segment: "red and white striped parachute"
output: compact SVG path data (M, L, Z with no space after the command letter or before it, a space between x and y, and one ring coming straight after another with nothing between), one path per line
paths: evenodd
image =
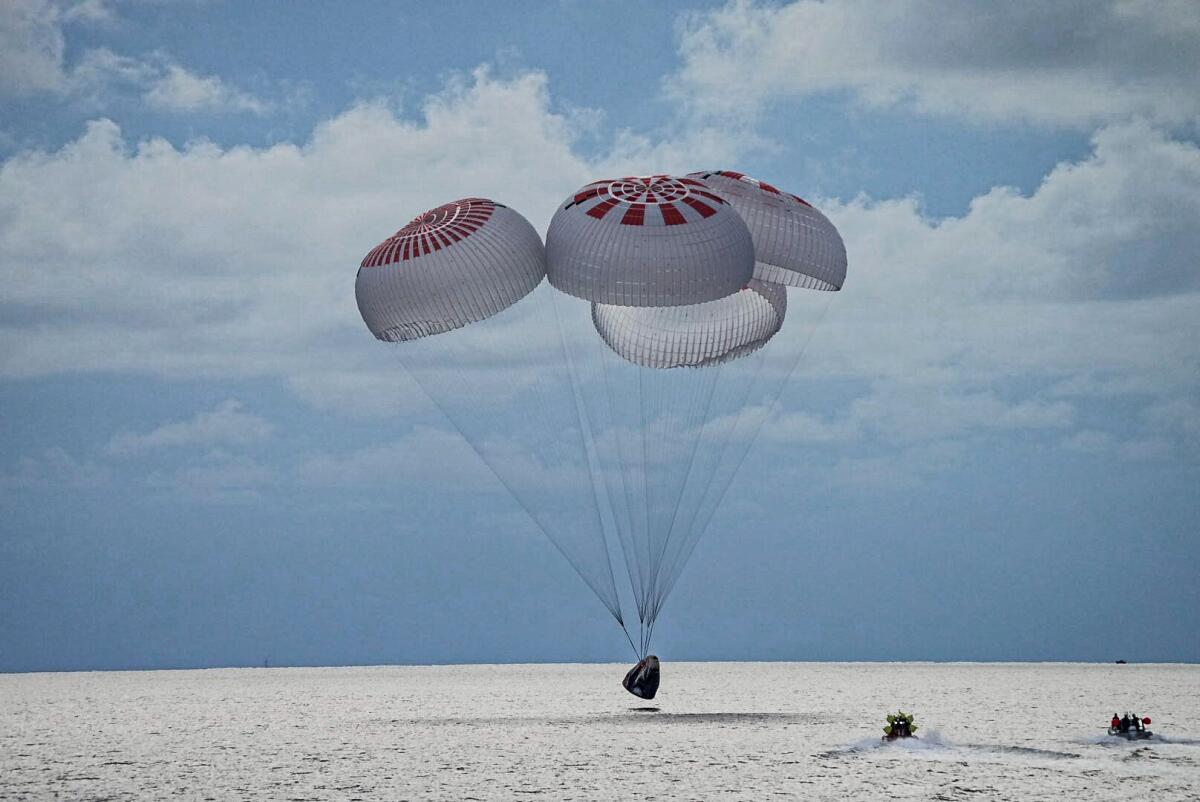
M359 268L355 292L362 317L376 338L397 343L402 363L630 635L624 608L631 597L639 623L638 655L645 657L655 622L692 551L712 519L802 350L804 337L786 335L796 322L788 322L788 288L839 290L845 280L847 257L840 235L828 219L804 200L740 173L716 170L683 176L634 176L589 183L563 200L550 222L545 245L522 215L494 201L468 197L421 214L369 252ZM623 563L629 589L619 593L615 566Z

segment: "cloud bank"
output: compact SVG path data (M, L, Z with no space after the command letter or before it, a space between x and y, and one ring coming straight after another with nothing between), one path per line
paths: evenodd
M1200 93L1195 92L1195 76L1200 73L1200 5L1190 1L1154 2L1147 0L1071 0L1067 2L967 4L943 0L923 0L818 2L806 0L776 6L739 0L714 11L689 15L682 29L682 69L666 83L673 97L700 114L756 114L772 101L847 90L872 105L907 105L926 112L989 122L1028 122L1085 128L1139 117L1165 124L1193 123L1200 114Z
M0 6L0 96L52 95L67 100L85 100L99 104L119 94L133 92L152 108L169 113L250 113L258 115L269 113L273 105L233 86L218 76L198 74L174 62L168 54L157 52L143 58L119 54L105 48L88 48L71 65L66 61L66 25L110 23L116 14L100 2L58 3L47 0L13 0Z
M242 445L264 440L270 436L274 427L262 417L244 411L241 401L230 399L219 404L212 411L201 413L185 421L167 423L144 433L122 432L113 436L106 449L111 454L128 455L161 449L185 446L219 446Z
M392 414L412 389L359 323L352 290L356 262L367 249L419 211L454 198L480 193L516 207L543 230L559 199L597 176L735 164L751 140L720 121L731 112L750 120L776 99L845 90L871 104L901 104L981 122L1021 120L1047 125L1096 126L1090 155L1055 166L1031 194L1000 186L976 198L961 217L928 218L915 198L816 199L844 233L852 265L846 290L836 298L805 362L805 377L857 382L859 396L832 413L785 409L769 428L777 441L843 443L875 437L902 450L991 430L1053 431L1080 453L1162 454L1195 426L1200 332L1200 150L1175 129L1200 111L1191 83L1198 61L1196 6L1185 3L1116 3L968 13L957 6L912 0L881 7L853 1L769 6L740 2L686 19L680 40L681 69L669 84L684 109L708 120L678 136L619 133L607 151L586 153L579 143L595 118L556 110L545 73L529 71L500 78L485 68L451 77L444 90L409 108L368 100L320 123L306 142L223 148L202 140L179 146L158 138L130 142L112 120L94 119L78 139L55 151L25 152L0 165L0 378L24 379L83 372L223 380L252 377L281 381L315 406L348 413ZM66 92L125 83L165 110L270 112L269 106L214 76L196 76L162 56L148 62L94 49L66 68L61 34L68 15L52 5L25 0L3 15L5 36L26 43L2 57L12 61L10 92ZM233 405L151 431L115 435L109 454L140 453L228 426L269 434L269 424ZM1117 394L1137 399L1136 434L1081 428L1080 405ZM317 475L324 457L316 455L300 473ZM365 465L382 455L369 450L355 457Z

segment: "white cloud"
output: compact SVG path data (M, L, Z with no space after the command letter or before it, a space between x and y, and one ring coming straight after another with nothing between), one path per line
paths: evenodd
M863 434L859 421L848 416L828 420L803 412L796 411L781 414L763 423L763 437L769 440L783 442L822 443L841 443L860 439Z
M12 469L0 475L0 486L19 489L54 487L82 488L103 486L111 480L111 473L108 468L93 461L74 457L63 448L55 446L47 448L36 454L21 457Z
M716 10L687 17L679 50L685 66L667 85L676 98L702 113L742 115L756 112L773 100L848 89L868 104L906 104L928 112L991 120L1030 120L1038 123L1086 126L1143 115L1167 123L1194 121L1200 114L1200 93L1195 92L1195 77L1200 71L1200 5L1186 0L1171 2L1074 2L990 4L987 8L945 0L845 0L836 3L804 0L776 6L738 0Z
M1073 433L1062 441L1063 447L1073 451L1090 454L1097 454L1109 452L1115 447L1116 442L1114 437L1107 432L1089 429L1084 429Z
M106 0L75 0L63 6L63 20L70 22L85 22L94 24L103 23L111 23L117 18L113 9Z
M1155 460L1171 456L1174 450L1171 442L1165 438L1159 437L1146 437L1132 439L1122 443L1117 450L1121 459L1129 461Z
M417 426L408 434L394 441L341 452L314 452L301 459L295 470L296 479L302 484L322 486L372 486L382 482L418 482L422 484L477 492L480 486L502 491L503 486L488 465L497 466L504 480L523 499L537 494L578 491L586 486L590 495L590 477L584 464L550 464L541 460L550 454L532 449L528 443L498 436L473 437L470 446L461 436L446 430ZM480 452L489 458L485 464Z
M1144 387L1153 394L1196 385L1200 370L1200 267L1195 260L1200 238L1193 221L1200 218L1200 148L1171 140L1142 124L1103 129L1095 138L1095 152L1083 162L1058 165L1029 197L1001 187L974 200L965 216L934 221L923 218L918 203L908 200L827 204L827 210L844 235L850 256L850 274L806 356L807 373L888 378L908 383L985 385L1018 377L1064 382L1073 377L1104 377L1106 382Z
M1193 398L1174 398L1155 403L1146 409L1145 414L1147 421L1153 428L1173 435L1200 439L1200 402Z
M229 454L219 448L207 453L199 460L170 471L157 470L150 473L144 481L147 486L155 490L178 494L195 500L220 503L241 503L254 501L260 497L263 490L277 483L277 476L273 469L250 457Z
M199 75L174 62L161 52L146 60L120 55L106 48L94 48L83 53L63 84L64 91L102 106L114 94L135 91L148 106L163 112L178 113L212 112L265 114L272 110L272 104L234 87L216 76Z
M341 452L311 453L301 459L295 470L297 480L302 484L329 487L374 486L382 482L419 481L451 488L480 483L495 482L486 467L460 437L442 430L419 426L406 436L394 441Z
M159 110L176 113L213 112L240 112L263 114L270 110L270 104L229 84L217 76L199 75L174 62L165 53L155 53L148 59L129 57L102 47L85 50L74 64L67 64L64 26L74 23L91 25L110 22L115 18L112 9L99 0L70 3L52 2L48 0L11 0L0 5L0 94L25 95L48 93L100 102L116 93L132 90L140 94L146 103Z
M1122 440L1107 432L1089 429L1083 429L1062 440L1061 445L1068 450L1090 455L1103 456L1114 456L1125 461L1137 461L1154 460L1170 457L1173 453L1172 443L1165 438L1157 436L1140 436Z
M61 91L66 81L63 65L65 40L61 26L62 16L57 5L45 0L6 0L0 7L0 94L7 93L17 95Z
M1042 401L1035 398L1009 402L987 392L965 392L960 388L941 388L934 384L913 384L890 382L876 387L871 395L856 400L850 405L849 416L859 427L870 428L888 440L905 442L947 438L977 430L1004 430L1058 428L1070 425L1074 414L1073 406L1063 401Z
M130 86L136 88L153 82L159 74L159 68L141 60L120 55L107 48L93 48L84 52L71 70L64 88L72 94L98 102L116 86Z
M869 392L851 401L842 412L824 418L802 411L784 411L780 405L764 423L762 437L767 441L784 443L843 444L872 436L897 444L944 440L974 432L1058 429L1070 427L1076 410L1069 402L1036 397L1008 400L986 391L971 391L958 384L917 383L885 381L875 383Z
M362 254L421 210L455 198L482 194L514 206L543 228L558 201L592 177L651 162L638 152L618 152L592 163L571 150L575 132L564 117L550 111L545 76L534 72L502 82L482 71L427 101L419 123L399 118L383 103L362 104L317 127L309 143L223 149L202 141L180 149L156 138L131 147L110 120L93 121L80 139L53 153L25 153L0 167L0 280L7 308L22 311L0 323L0 374L32 376L74 371L127 371L170 376L272 376L294 381L312 397L320 396L324 376L386 376L397 371L385 347L367 337L353 300L354 274ZM673 158L681 162L692 147L682 142Z
M121 432L112 437L107 447L108 453L117 455L135 454L158 449L188 446L240 445L259 442L269 437L274 427L269 422L258 416L244 411L240 401L228 400L219 404L211 411L200 413L189 420L164 424L152 430L143 433Z
M831 488L869 491L914 489L922 486L933 476L942 474L960 462L965 451L964 443L949 441L933 441L909 446L892 453L882 453L865 456L843 456L838 458L830 468L821 471L817 481Z
M543 230L558 200L594 176L716 160L729 143L705 134L693 141L641 141L589 160L576 153L574 119L552 112L544 74L530 72L502 81L480 70L426 101L418 118L402 117L381 102L359 105L317 127L310 142L224 149L201 141L179 148L159 139L130 145L111 121L95 121L80 139L53 153L25 153L0 167L0 297L0 376L25 377L84 371L143 373L165 377L266 377L281 380L322 408L393 413L419 399L403 381L392 347L374 342L362 327L353 298L354 271L361 254L420 210L456 197L485 195L516 207ZM1200 275L1193 255L1200 249L1200 149L1137 123L1103 128L1088 158L1056 167L1030 196L1001 187L977 198L964 216L930 221L912 199L823 203L845 236L851 260L847 288L836 296L796 293L782 337L798 336L818 314L808 304L832 304L804 360L805 377L863 380L872 391L829 420L795 417L783 421L796 439L827 440L877 432L893 440L952 437L977 429L1060 428L1071 423L1075 396L1104 393L1100 386L1135 388L1153 402L1194 392L1200 372Z
M766 441L843 443L874 438L899 445L1015 430L1069 431L1079 404L1120 395L1147 406L1148 431L1127 441L1096 443L1099 434L1070 435L1065 445L1084 450L1103 447L1130 459L1164 455L1155 432L1182 432L1200 416L1184 399L1200 395L1200 241L1194 221L1200 218L1200 149L1137 123L1106 128L1096 135L1093 154L1080 162L1059 164L1028 197L1001 187L976 199L964 216L930 221L912 199L824 204L845 237L851 263L845 291L832 298L792 293L782 338L804 338L804 322L819 319L826 303L829 309L804 357L799 375L806 381L833 378L865 382L869 390L821 417L792 409L773 418L763 431ZM803 391L798 380L783 397L801 399ZM873 471L896 461L883 457Z
M267 104L251 95L231 87L218 77L197 75L176 64L170 64L153 81L144 95L145 101L151 105L165 110L185 112L206 111L242 111L263 115L268 109Z

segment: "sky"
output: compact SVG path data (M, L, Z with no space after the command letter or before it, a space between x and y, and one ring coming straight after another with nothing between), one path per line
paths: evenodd
M654 638L663 660L1200 660L1200 91L1200 4L1187 0L966 4L931 0L701 3L241 3L194 0L11 0L0 5L0 671L277 665L628 660L629 647L603 607L360 320L352 288L361 256L420 211L460 197L487 196L518 210L543 234L557 203L586 182L621 175L736 168L812 200L840 229L850 258L847 282L812 328L810 346L668 603ZM496 393L492 421L515 414Z

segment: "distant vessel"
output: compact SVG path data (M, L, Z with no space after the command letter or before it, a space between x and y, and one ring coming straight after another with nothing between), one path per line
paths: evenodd
M1129 740L1143 740L1153 737L1153 733L1145 727L1152 723L1149 717L1140 718L1133 716L1118 720L1114 717L1113 721L1118 722L1118 726L1109 726L1107 730L1108 735Z
M1116 659L1116 664L1126 664L1127 662L1126 660L1122 659L1118 659L1117 661Z
M905 738L916 738L915 732L918 728L914 721L913 714L899 711L895 714L889 714L886 718L888 724L884 728L883 740L890 741Z

